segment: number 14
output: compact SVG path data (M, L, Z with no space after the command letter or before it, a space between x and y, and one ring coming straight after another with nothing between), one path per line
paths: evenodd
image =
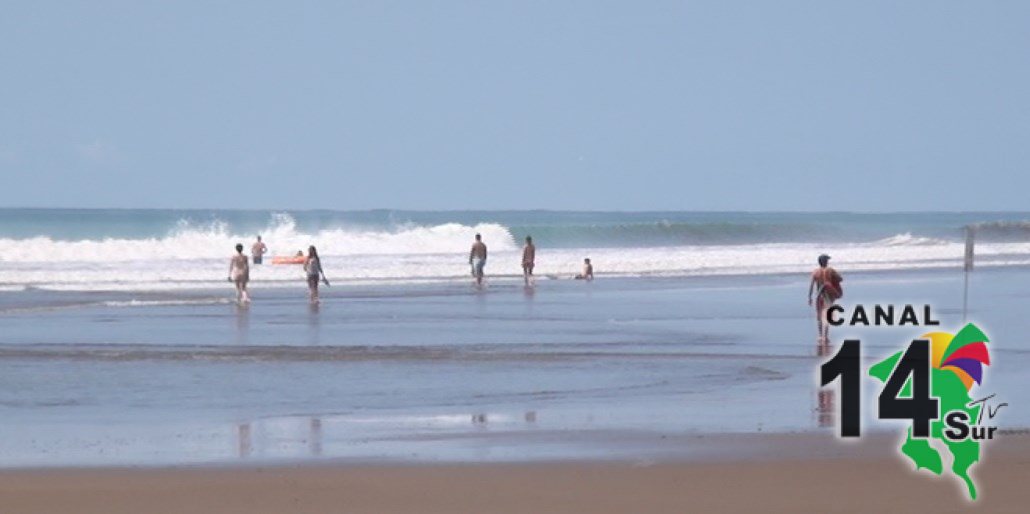
M939 419L939 400L931 396L930 345L926 339L913 340L894 368L878 398L879 419L911 419L913 437L925 438L929 436L931 421ZM840 437L859 437L861 430L861 349L859 340L850 339L844 341L838 353L821 367L821 385L825 386L840 377L841 412L840 423ZM911 376L911 390L904 390Z

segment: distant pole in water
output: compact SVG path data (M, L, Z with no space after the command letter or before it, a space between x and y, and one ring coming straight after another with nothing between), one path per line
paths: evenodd
M310 419L309 428L309 447L312 455L319 456L322 454L322 420L316 417Z
M240 458L245 458L251 456L252 450L251 425L248 421L237 425L238 433L238 453Z
M963 305L963 322L967 321L968 305L969 273L973 270L974 262L974 227L970 225L965 226L966 234L964 259L964 282Z

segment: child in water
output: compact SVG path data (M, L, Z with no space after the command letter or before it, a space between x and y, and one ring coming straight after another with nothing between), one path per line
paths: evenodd
M583 273L575 276L575 279L579 280L583 280L592 281L594 277L592 264L590 258L584 258L584 264Z

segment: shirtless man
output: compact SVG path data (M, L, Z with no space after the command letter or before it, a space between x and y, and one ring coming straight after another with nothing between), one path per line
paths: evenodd
M263 243L260 234L256 238L256 242L252 245L251 250L252 257L254 265L262 265L263 256L267 251L267 246Z
M594 277L592 264L590 258L584 258L584 264L583 273L574 277L578 280L583 280L592 281Z
M476 280L477 286L481 286L484 274L483 269L485 265L487 257L487 247L482 241L481 234L475 234L475 243L472 245L469 257L469 263L472 268L472 273Z
M235 284L237 296L237 302L242 303L249 303L250 301L247 289L247 283L249 280L249 267L247 258L243 253L244 246L238 243L235 247L237 253L231 257L229 269L229 275L228 280Z
M535 247L530 236L525 237L526 243L522 255L522 267L524 274L525 286L530 286L531 279L533 274L533 270L535 262Z
M818 335L818 344L823 345L829 344L829 324L826 318L827 311L842 295L842 289L840 284L843 279L837 271L828 266L829 256L824 254L817 258L819 266L812 272L808 294L808 305L813 306L813 292L816 293L816 307Z

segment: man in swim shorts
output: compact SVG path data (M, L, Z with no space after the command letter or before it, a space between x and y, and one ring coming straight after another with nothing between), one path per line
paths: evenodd
M262 238L259 234L256 238L256 242L252 246L251 250L253 262L256 266L262 264L263 259L263 255L267 252L267 246L262 242Z
M469 263L472 268L472 273L476 280L477 286L481 286L484 275L483 269L485 265L487 257L487 246L482 242L482 238L480 234L476 234L474 244L472 245L469 257Z

